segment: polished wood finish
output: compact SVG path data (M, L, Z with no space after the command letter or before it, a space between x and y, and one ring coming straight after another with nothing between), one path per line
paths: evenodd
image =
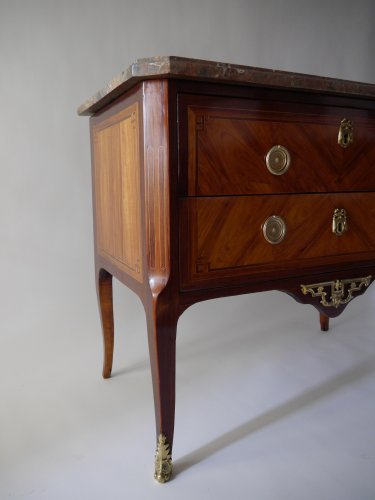
M168 99L168 87L167 82L161 81L157 82L144 82L144 175L145 223L146 249L147 256L149 284L152 292L157 295L165 285L170 273L170 254L169 243L170 239L169 186Z
M155 406L156 436L163 433L171 447L173 442L175 394L175 346L177 322L180 312L178 305L178 294L165 289L170 277L171 268L170 245L170 221L171 215L169 189L169 138L168 115L169 102L168 85L166 81L146 82L130 95L116 103L115 108L107 109L92 118L91 127L93 166L93 199L94 205L95 255L99 303L102 320L104 344L104 358L103 377L109 378L112 366L113 344L112 275L124 282L140 296L146 312L149 350ZM139 267L129 265L133 261L139 263ZM106 131L105 139L101 138L102 131ZM126 128L121 135L121 125Z
M323 331L325 332L329 330L329 317L324 314L325 313L320 313L320 319L321 331Z
M375 220L375 193L346 193L341 194L284 195L268 196L250 196L187 198L181 200L181 247L183 254L181 261L182 287L187 288L197 282L200 286L209 286L210 278L224 278L226 286L230 283L230 279L239 275L243 278L248 275L250 279L263 272L289 269L292 274L298 267L304 271L321 263L323 258L326 263L351 263L365 259L375 259L375 233L372 221ZM286 225L286 237L281 243L273 245L264 238L262 227L265 221L272 215L281 216ZM348 231L341 236L332 233L332 222L334 211L337 207L346 209L348 216Z
M113 298L112 275L103 269L97 269L96 274L96 282L99 307L102 325L104 356L102 374L104 378L108 378L111 376L113 360L114 342L114 329L113 306Z
M154 297L150 297L147 308L147 319L148 339L153 388L155 410L156 432L156 438L161 434L165 435L172 451L174 431L175 399L175 389L176 337L178 314L177 302L167 293Z
M290 103L266 102L255 99L232 99L184 95L180 100L181 131L185 129L184 117L187 122L188 159L181 159L188 162L188 195L197 196L244 194L359 191L375 190L375 177L368 174L375 162L375 116L369 117L368 112L344 107L333 108L316 105L294 105ZM291 157L290 167L283 175L274 175L267 169L265 159L268 152L274 145L281 145L287 148ZM338 134L341 121L344 117L353 120L355 141L352 146L345 149L338 145Z
M168 102L168 86L166 81L145 82L143 87L144 131L144 177L145 247L147 258L147 293L145 306L147 319L148 339L153 385L156 425L156 437L164 433L172 450L174 427L175 388L175 362L176 334L178 315L178 297L166 289L170 276L171 268L170 245L169 155Z
M279 74L272 84L272 74L250 71L245 82L239 68L236 78L216 78L211 65L204 74L201 61L195 66L187 60L183 75L183 61L170 58L169 69L158 80L157 70L147 63L148 73L132 74L80 109L82 113L91 114L95 264L97 290L103 330L104 356L103 377L111 374L114 341L112 276L118 279L138 294L145 308L155 408L156 437L163 434L172 451L175 408L176 336L178 317L192 304L214 298L271 290L283 291L302 303L312 305L319 311L321 330L328 331L329 319L341 314L348 304L326 307L320 297L302 293L301 285L356 279L375 275L375 183L373 172L375 157L375 87L334 81L330 90L315 77L299 80ZM272 175L265 166L265 156L271 147L280 143L291 153L291 168L281 176ZM262 227L266 219L273 215L280 216L287 224L284 241L274 246L265 240ZM354 122L354 144L342 149L336 141L342 117ZM344 208L347 214L348 230L340 237L332 232L333 213L336 208ZM356 298L368 289L364 285L355 294Z
M138 281L142 281L141 236L140 207L140 164L139 141L139 116L138 103L134 103L119 113L94 125L93 130L94 156L94 180L96 188L97 245L98 252L120 266L126 272Z

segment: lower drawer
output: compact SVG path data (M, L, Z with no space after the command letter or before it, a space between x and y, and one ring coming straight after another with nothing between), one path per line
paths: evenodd
M341 266L354 262L375 260L375 193L343 193L337 194L281 195L186 198L180 200L180 264L182 288L186 289L207 284L207 286L228 285L240 280L258 279L260 274L276 276L302 274L305 269L310 273L313 268Z

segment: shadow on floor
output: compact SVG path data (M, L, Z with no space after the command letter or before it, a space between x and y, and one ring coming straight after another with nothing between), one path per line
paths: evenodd
M174 464L174 474L176 475L204 460L230 445L284 418L308 407L339 390L343 387L351 384L371 373L375 371L375 358L371 358L339 374L333 378L280 405L237 427L219 437L203 446L180 458Z

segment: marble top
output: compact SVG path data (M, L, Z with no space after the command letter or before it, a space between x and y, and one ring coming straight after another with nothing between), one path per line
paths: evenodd
M194 80L209 81L258 86L280 88L298 89L318 92L352 95L375 98L375 85L325 77L313 76L304 74L217 62L169 56L142 59L138 60L112 80L101 90L81 105L78 109L78 115L92 115L103 107L108 104L137 83L142 80L161 78L177 78Z

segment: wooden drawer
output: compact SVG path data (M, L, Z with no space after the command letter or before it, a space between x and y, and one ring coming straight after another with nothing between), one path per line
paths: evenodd
M289 275L298 275L301 269L334 265L344 266L351 262L375 258L375 193L356 193L352 194L324 194L188 198L180 200L181 210L180 245L181 249L180 262L183 289L199 284L201 287L206 282L230 284L230 278L238 281L250 276L253 281L261 274L277 272L280 277L285 271ZM279 244L270 244L264 237L264 223L270 216L279 216L286 224L285 238ZM332 232L332 225L335 208L345 209L347 217L347 231L339 237Z
M180 172L187 172L184 189L188 196L199 196L276 193L366 191L375 189L375 116L368 111L358 109L291 103L188 95L180 97L179 103L181 144L188 144L180 152ZM289 168L282 175L274 175L266 166L266 155L274 146L282 145L288 151L290 158ZM341 121L346 118L353 124L353 143L345 148L338 145L338 137Z

